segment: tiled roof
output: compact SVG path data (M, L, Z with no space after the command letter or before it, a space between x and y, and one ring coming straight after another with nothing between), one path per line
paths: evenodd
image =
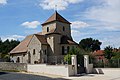
M48 44L47 42L47 38L46 40L45 35L41 35L35 34L35 35L39 41L43 44Z
M98 51L94 51L93 54L93 55L97 56L104 55L104 50L96 50Z
M71 23L64 18L56 11L55 12L55 13L42 24L42 25L55 21L57 21L70 24Z
M28 45L33 36L34 35L36 36L39 41L43 44L48 44L44 35L40 35L39 33L37 34L30 35L25 38L21 43L12 50L11 49L10 54L19 53L23 53L27 52L28 48Z
M11 49L10 54L17 53L22 53L27 52L28 47L27 49L27 47L33 35L30 35L28 36L17 46L12 50Z
M66 36L62 36L61 40L61 44L78 44L76 42L72 40L73 39Z

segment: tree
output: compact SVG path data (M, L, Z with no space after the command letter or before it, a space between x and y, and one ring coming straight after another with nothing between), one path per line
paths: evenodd
M104 52L105 54L104 53L105 59L106 57L109 61L114 55L113 52L113 48L114 47L108 46L104 48Z
M9 61L9 54L8 53L15 47L21 42L17 40L13 40L9 41L7 38L7 40L3 42L0 37L0 48L1 58L7 60L5 61Z
M84 56L82 56L89 53L84 50L80 48L73 48L71 49L70 50L66 56L65 54L64 61L67 62L69 64L71 64L71 55L77 55L77 64L78 64L83 67L84 65Z
M100 40L89 38L85 38L87 39L82 39L79 43L80 48L84 49L85 51L89 51L92 52L90 51L100 50L100 45L103 43L99 41Z
M2 42L1 38L0 37L0 46Z

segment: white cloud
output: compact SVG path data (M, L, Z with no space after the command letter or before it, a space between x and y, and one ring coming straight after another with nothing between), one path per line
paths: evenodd
M21 25L27 28L38 28L36 27L40 25L40 22L38 21L27 22L29 21L22 23Z
M35 34L41 31L37 29L38 30L34 29L35 30L31 29L33 30L25 30L25 34L30 35L31 34Z
M118 48L120 47L120 39L119 35L114 36L116 35L112 36L103 37L101 40L102 42L102 46L101 46L103 50L106 46L110 46L109 45L113 47ZM117 38L118 39L115 38L116 36Z
M90 25L86 23L81 21L75 21L70 23L72 23L71 27L72 25L72 28L77 28L75 29L79 28L77 29L87 27Z
M3 5L7 4L7 0L0 0L0 4L4 4Z
M5 36L1 36L1 39L4 41L8 39L11 40L21 40L25 38L25 36L17 35L9 35Z
M57 10L65 10L69 5L70 4L74 4L84 1L82 0L43 0L40 4L40 6L44 9L50 10L51 9L55 9L55 5L57 5Z
M99 25L103 24L103 26L100 26L107 29L111 30L115 29L113 30L118 30L119 29L120 31L120 14L119 16L120 12L120 0L102 0L104 1L100 4L102 5L96 6L95 6L88 8L86 12L85 13L87 14L84 15L86 18L98 21L100 21L100 24Z
M79 42L81 33L79 32L81 31L75 30L71 30L72 37L76 40L75 41Z

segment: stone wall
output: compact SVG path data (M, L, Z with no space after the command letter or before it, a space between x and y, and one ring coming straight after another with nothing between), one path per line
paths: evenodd
M27 71L27 64L23 63L14 63L4 62L0 62L0 70L9 70L22 71Z

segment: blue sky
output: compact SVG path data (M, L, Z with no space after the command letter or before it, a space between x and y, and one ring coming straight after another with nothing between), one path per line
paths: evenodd
M72 34L73 38L76 42L78 42L82 39L92 37L92 38L100 40L102 43L101 49L102 47L102 49L106 46L110 45L114 47L120 47L120 0L0 0L0 36L2 39L3 40L10 39L14 39L23 40L27 35L39 32L41 32L41 24L53 14L55 9L57 9L58 12L69 21L73 24L71 26L72 30ZM55 8L55 5L57 5L57 8Z

